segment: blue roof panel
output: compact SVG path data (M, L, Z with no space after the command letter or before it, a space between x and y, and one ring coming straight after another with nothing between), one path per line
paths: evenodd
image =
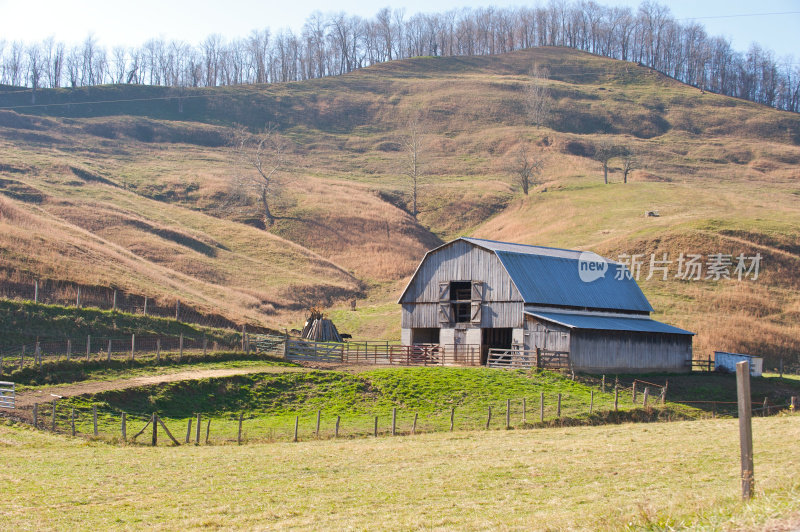
M525 303L616 310L627 310L647 312L654 311L634 279L618 273L625 266L609 261L607 270L604 276L590 282L581 281L579 270L579 262L577 258L496 250L496 254L508 272L519 291Z
M532 311L526 311L525 313L535 317L556 323L570 328L581 329L624 331L690 335L694 335L694 333L647 318L636 318L590 315Z

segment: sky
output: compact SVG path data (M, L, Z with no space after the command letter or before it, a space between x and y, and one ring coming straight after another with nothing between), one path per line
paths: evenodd
M245 37L254 29L270 28L274 31L283 28L300 29L308 15L315 11L327 12L342 12L371 18L381 7L404 8L407 17L419 12L438 12L461 7L496 7L533 6L546 4L547 0L524 2L517 0L397 0L378 3L366 0L340 0L335 4L319 0L292 0L284 2L269 0L140 0L120 2L115 0L0 0L0 40L39 41L49 37L72 44L82 41L91 32L103 46L136 46L151 38L178 39L195 45L214 32L229 38ZM737 0L661 0L661 4L669 7L676 19L695 18L707 28L708 34L729 37L735 49L745 51L753 41L775 52L777 59L792 55L800 63L800 0L762 0L758 2ZM640 0L596 0L598 4L638 7Z

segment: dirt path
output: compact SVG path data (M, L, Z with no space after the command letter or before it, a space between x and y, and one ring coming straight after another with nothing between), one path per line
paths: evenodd
M23 408L31 406L36 403L52 401L54 395L64 397L115 390L176 381L250 374L257 373L271 373L302 372L311 371L311 368L284 366L257 366L244 368L204 369L199 369L156 375L149 375L124 379L101 381L95 381L55 386L17 393L16 398L16 408Z

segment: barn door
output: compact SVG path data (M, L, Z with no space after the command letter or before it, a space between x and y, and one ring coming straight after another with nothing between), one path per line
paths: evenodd
M484 284L480 281L473 281L471 287L471 323L474 325L480 325L482 321L482 305Z
M450 301L450 282L439 282L439 296L438 300L441 302Z
M450 304L448 300L448 302L439 302L438 316L440 325L449 325L452 321L452 309Z

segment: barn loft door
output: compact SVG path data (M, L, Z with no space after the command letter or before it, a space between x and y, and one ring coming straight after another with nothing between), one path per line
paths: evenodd
M445 302L440 302L438 316L440 325L449 325L452 321L452 310L451 305L449 301Z
M484 287L484 283L480 281L473 281L471 288L471 323L474 325L480 325L482 321L482 306Z
M449 302L450 298L450 282L440 282L439 285L439 298L438 298L440 302L445 302L445 301Z

